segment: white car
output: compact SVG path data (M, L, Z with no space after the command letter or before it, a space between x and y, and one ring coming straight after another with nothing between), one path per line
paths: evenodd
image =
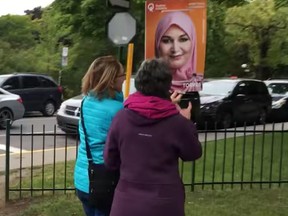
M76 134L78 131L78 123L80 115L80 108L83 95L79 95L64 101L61 105L58 111L56 116L57 122L59 128L66 133ZM129 94L136 92L136 89L134 85L134 78L131 78L130 83ZM126 84L124 80L123 87L123 92L125 92L125 90Z
M1 129L5 129L7 125L7 120L9 120L11 126L15 120L23 118L25 112L25 108L24 107L23 102L20 96L9 92L1 88L0 89L0 127Z
M274 79L276 80L270 80L264 81L268 88L270 95L271 93L272 99L272 110L269 117L270 121L282 122L288 120L288 80L278 80Z

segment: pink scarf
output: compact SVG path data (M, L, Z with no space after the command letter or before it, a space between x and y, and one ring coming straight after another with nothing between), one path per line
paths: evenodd
M124 103L124 107L134 111L150 119L159 119L167 117L178 114L179 112L176 107L170 100L166 100L158 97L152 96L146 96L140 93L141 92L138 92L131 94Z

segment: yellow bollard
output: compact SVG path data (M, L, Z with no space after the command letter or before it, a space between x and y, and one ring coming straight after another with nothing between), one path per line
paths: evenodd
M128 47L127 58L126 72L126 76L125 89L124 96L125 100L129 95L130 87L130 81L132 73L133 59L134 45L133 43L129 43Z

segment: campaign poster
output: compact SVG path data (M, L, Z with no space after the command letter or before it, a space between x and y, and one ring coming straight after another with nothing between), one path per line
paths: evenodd
M202 84L204 76L205 57L206 45L206 29L207 21L206 12L207 0L147 0L145 6L146 17L145 18L145 59L154 58L161 58L167 62L172 71L173 77L171 89L182 93L200 91L202 88Z

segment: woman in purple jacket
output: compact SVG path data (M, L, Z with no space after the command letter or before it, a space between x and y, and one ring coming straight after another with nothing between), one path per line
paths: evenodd
M181 179L179 175L178 164L179 157L184 161L192 161L197 159L202 155L202 150L194 124L188 119L190 110L183 110L184 114L181 115L176 105L172 103L169 97L169 90L171 85L172 75L168 66L162 60L156 59L143 62L135 78L135 85L137 92L129 96L124 105L125 108L118 113L113 120L107 139L104 152L104 159L107 166L112 169L120 169L121 176L115 192L112 208L110 216L185 216L184 209L185 190Z

